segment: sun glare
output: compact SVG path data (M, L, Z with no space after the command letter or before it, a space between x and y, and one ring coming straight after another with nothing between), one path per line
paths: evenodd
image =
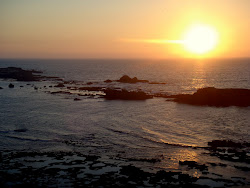
M213 50L216 46L218 42L218 34L216 30L212 27L207 25L203 25L199 24L201 25L194 25L188 29L185 35L183 40L183 44L187 51L188 51L194 54L201 55L205 54Z

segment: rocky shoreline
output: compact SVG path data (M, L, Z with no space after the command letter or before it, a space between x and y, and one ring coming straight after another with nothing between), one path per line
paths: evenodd
M105 162L101 156L85 154L80 152L67 152L63 151L53 152L29 151L9 151L8 150L0 152L0 183L1 187L18 187L22 186L41 187L47 187L51 186L62 187L158 187L210 187L209 184L217 184L226 187L250 185L250 183L245 178L233 177L229 179L223 178L223 174L215 174L210 172L210 168L215 168L217 165L226 170L229 165L220 163L210 163L202 164L195 161L179 161L180 168L186 168L188 171L194 169L202 172L202 176L196 177L181 171L171 171L159 170L155 172L149 172L128 163L134 161L145 163L159 163L162 159L158 158L154 159L121 159L128 164L121 163L119 158L114 162ZM210 151L210 156L215 156L219 153L224 153L221 149L223 146L227 151L223 154L227 156L231 149L239 150L237 146L241 145L240 149L249 148L249 143L240 143L224 140L215 140L208 143L208 147L203 149ZM250 168L235 165L234 168L244 171L249 172ZM245 159L241 158L240 161L250 165L249 156L245 155ZM230 157L233 159L240 153L236 153ZM218 155L222 160L229 160L225 158ZM210 174L218 178L209 177Z
M119 80L106 80L102 82L108 84L104 87L94 86L88 86L95 84L92 82L87 82L83 84L83 82L73 81L64 81L62 78L50 76L42 76L42 71L28 70L24 70L20 68L12 67L6 68L0 68L0 78L5 79L14 79L18 81L52 81L58 83L52 87L61 89L65 89L58 91L52 91L48 93L55 94L72 94L72 91L85 91L85 94L78 93L78 96L89 96L93 97L97 96L105 98L111 100L142 100L151 99L156 97L167 98L171 101L184 104L204 106L209 106L224 107L233 106L246 107L250 106L250 89L231 88L225 89L220 89L212 87L203 88L199 89L193 94L186 94L168 95L164 93L147 93L141 90L129 91L123 88L114 88L108 85L113 82L132 84L140 83L147 84L165 84L167 83L152 82L145 80L141 80L136 77L132 78L126 75L122 76ZM14 85L10 83L9 87L14 89ZM44 86L45 89L53 86ZM38 90L38 87L34 86L34 89ZM88 85L83 87L83 85ZM74 98L78 99L77 97Z

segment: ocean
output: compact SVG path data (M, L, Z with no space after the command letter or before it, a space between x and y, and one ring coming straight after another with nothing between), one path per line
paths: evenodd
M234 106L226 107L195 106L168 101L164 98L155 98L142 101L107 100L97 96L76 96L82 100L74 101L77 93L52 95L49 91L58 91L63 89L53 87L60 81L20 82L13 80L6 80L0 79L0 86L0 115L0 149L3 153L25 151L54 152L58 151L69 152L77 152L100 157L101 161L119 166L124 165L133 165L146 171L155 172L161 170L182 172L194 177L207 177L206 181L201 181L197 183L214 187L221 185L225 187L225 182L215 181L216 178L231 180L238 176L235 180L249 184L249 162L236 160L226 160L225 158L212 155L208 149L208 142L215 140L229 140L239 143L250 143L250 107L238 107ZM0 60L0 68L7 67L20 67L24 69L32 69L43 71L42 75L59 77L66 81L76 81L79 86L103 87L122 88L129 90L140 90L150 93L162 93L167 94L194 93L197 89L206 87L227 88L241 88L250 89L250 59L213 59L205 60L181 59L159 60L147 60L87 59L79 60L7 59ZM108 83L103 82L108 79L117 81L123 74L159 84L138 83L134 84L114 82ZM192 161L209 166L207 175L197 168L190 168L180 165L179 161ZM246 156L250 156L250 151L248 147L244 151ZM156 159L157 162L147 162L147 159ZM9 83L14 84L15 88L8 88ZM247 171L239 167L248 167ZM214 166L209 164L225 164Z

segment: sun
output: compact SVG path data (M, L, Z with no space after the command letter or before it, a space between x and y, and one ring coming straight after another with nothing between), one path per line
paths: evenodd
M207 53L215 49L218 42L218 34L216 30L212 27L207 25L197 24L199 25L194 25L190 27L184 35L183 44L186 50L194 54L198 55L202 55Z

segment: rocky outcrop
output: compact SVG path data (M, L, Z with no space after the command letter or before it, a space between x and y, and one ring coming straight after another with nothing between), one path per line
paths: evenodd
M137 82L145 83L149 83L149 81L147 80L140 80L136 78L138 77L130 78L129 76L126 75L122 76L118 81L117 79L118 82L127 83L139 83Z
M58 84L53 87L64 87L66 86L62 83L58 83Z
M245 107L250 106L250 90L248 89L219 89L212 87L208 87L206 88L200 89L192 95L188 94L183 94L167 96L170 98L174 98L175 102L188 104L195 105L219 106L223 107L232 106L238 106Z
M111 89L108 89L104 90L104 92L106 95L103 97L110 100L120 99L118 100L144 100L153 98L152 95L149 95L142 91L128 91L124 89L120 90Z
M43 72L32 70L24 70L21 68L11 67L7 67L9 68L0 68L0 78L7 79L14 79L18 81L36 81L40 80L41 77L39 75L35 75L32 73L41 73Z
M11 82L9 85L9 88L14 88L14 86Z

